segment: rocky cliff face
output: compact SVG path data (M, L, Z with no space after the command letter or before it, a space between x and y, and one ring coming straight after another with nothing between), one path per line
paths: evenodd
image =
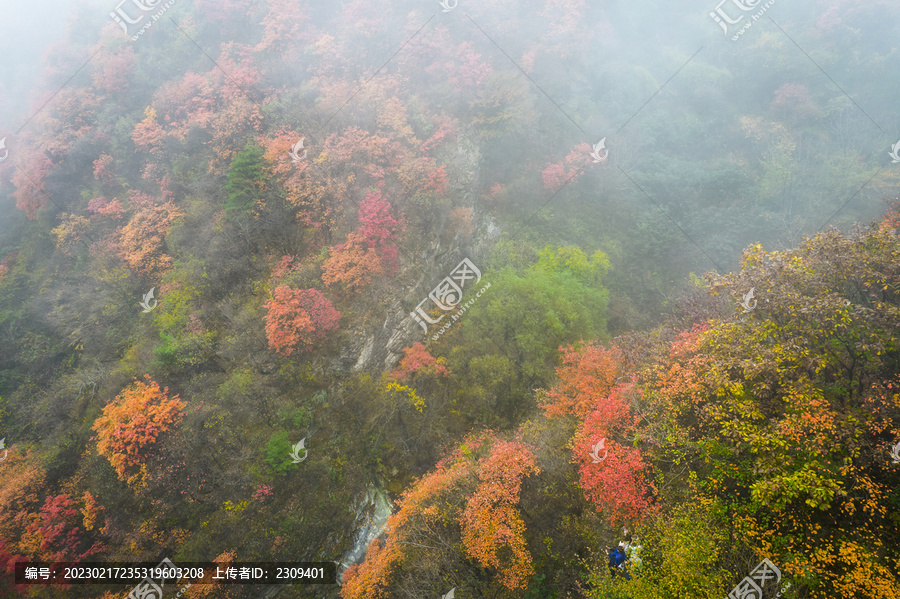
M425 336L420 326L409 314L424 297L464 258L468 258L479 266L500 234L500 229L487 214L479 210L477 199L481 182L482 155L471 133L465 132L459 135L454 155L447 165L449 182L447 192L451 199L451 208L465 207L473 210L474 234L468 239L458 235L442 243L440 232L447 228L448 214L443 215L425 249L412 257L415 263L406 265L395 281L415 280L408 288L395 290L390 306L379 326L362 332L359 340L347 344L343 349L341 357L342 366L356 372L368 371L374 373L393 369L403 354L402 350L418 341L424 341Z

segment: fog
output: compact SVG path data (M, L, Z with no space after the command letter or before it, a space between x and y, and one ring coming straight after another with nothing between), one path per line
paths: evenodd
M0 0L0 595L26 596L13 562L300 563L323 584L168 585L163 597L720 597L750 579L759 597L896 596L899 376L900 6L888 0ZM112 599L139 581L72 589L70 596ZM53 583L30 585L36 597L59 596ZM685 573L678 556L697 554L697 568Z

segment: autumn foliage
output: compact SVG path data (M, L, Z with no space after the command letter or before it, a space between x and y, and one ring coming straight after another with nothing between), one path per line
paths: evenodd
M288 357L297 348L310 349L317 343L325 339L327 332L336 329L341 315L320 292L314 289L298 290L285 285L280 285L274 291L272 297L264 304L267 310L266 323L266 332L270 348Z
M435 468L403 493L398 510L388 518L387 527L390 532L384 542L375 541L369 548L364 562L353 566L345 572L341 594L344 599L382 599L389 596L387 589L395 573L407 558L408 545L411 539L416 538L421 528L439 523L443 518L436 505L438 498L449 494L471 471L471 464L462 459L463 453L459 451L437 464Z
M613 427L629 418L629 405L625 397L632 390L630 385L620 385L600 401L579 427L574 440L573 459L579 466L579 485L587 498L595 507L613 525L646 521L657 509L653 501L653 490L647 481L647 476L650 472L650 462L643 457L640 450L617 442L613 437ZM605 449L598 451L599 463L591 456L594 446L604 438Z
M0 474L0 539L8 540L7 550L17 554L30 552L21 541L25 538L27 529L36 518L36 513L46 496L45 490L47 473L36 450L21 451L17 448L8 449Z
M77 505L68 494L47 497L39 511L38 518L29 525L26 538L32 549L32 554L46 561L74 561L83 560L104 550L104 544L99 541L92 541L86 530L81 525L81 517Z
M800 76L779 35L758 35L731 70L709 51L683 63L680 46L642 26L653 52L629 53L636 4L561 0L461 2L463 10L441 14L437 2L194 0L156 20L163 0L121 4L129 34L154 24L140 44L130 44L118 23L96 11L76 12L66 39L47 49L38 81L28 61L10 68L0 104L21 116L0 127L0 192L25 215L0 213L0 435L15 444L0 457L0 573L18 559L210 559L218 561L347 560L366 509L355 501L367 487L402 497L382 536L330 595L370 599L460 597L621 599L720 598L765 554L794 585L786 599L900 599L900 465L891 460L900 432L900 202L872 229L844 233L882 197L900 195L894 139L873 142L859 106L885 121L897 93L889 75L900 5L896 0L830 0L817 26L807 18L791 24L854 94L851 102L827 78ZM454 314L443 315L426 348L407 314L465 255L480 269ZM600 549L617 541L623 524L642 538L646 559L630 580L610 576ZM192 586L184 596L230 599L251 590L214 584ZM750 62L768 66L757 94L735 83ZM701 15L672 7L662 22L682 31ZM107 593L83 586L68 594L121 599L130 591L122 586ZM137 301L153 286L161 307L142 315ZM305 437L310 458L293 464L286 449ZM609 161L590 154L602 134L613 141ZM61 597L69 591L33 585L21 594ZM734 272L692 277L716 262ZM583 581L596 561L603 579ZM303 138L302 158L288 153ZM12 586L0 575L0 597Z
M50 195L46 188L46 181L54 165L50 158L43 154L35 152L24 157L23 164L18 165L11 181L17 190L12 194L16 199L16 207L23 212L30 219L36 219L38 210L47 205Z
M81 216L64 214L61 219L61 223L51 231L57 238L56 246L61 252L70 256L74 256L81 250L87 248L86 240L86 234L90 223L89 219Z
M392 379L403 382L417 374L422 374L428 376L437 376L448 377L450 373L446 366L444 358L436 358L430 354L422 343L416 342L410 347L404 349L404 355L399 364L390 375Z
M92 213L92 218L98 216L108 216L113 219L120 219L124 214L124 209L119 200L117 199L110 201L101 196L90 200L86 209L87 211Z
M165 253L165 237L174 221L184 215L171 201L156 205L144 205L138 209L127 224L122 228L119 240L120 256L133 271L149 277L158 277L172 266L173 258Z
M497 570L499 581L509 589L522 589L527 587L529 578L533 573L532 561L525 542L525 525L518 508L519 495L523 478L540 472L531 449L520 442L498 442L492 449L490 455L479 464L477 475L479 479L478 487L468 500L461 518L462 540L468 554L479 561L485 567Z
M582 419L597 408L598 403L607 403L607 398L622 372L622 356L615 347L608 349L593 343L588 343L579 349L572 345L561 349L563 365L557 369L558 384L549 390L539 404L549 418L572 415Z
M145 381L138 381L121 392L113 402L104 407L102 416L94 423L93 428L97 433L97 448L99 453L107 458L123 480L133 468L144 463L148 449L156 443L159 436L181 420L184 404L177 395L170 399L167 387L163 389L146 374Z
M132 133L132 140L138 148L148 152L155 152L159 150L162 141L165 136L165 132L158 122L156 110L150 106L145 109L145 119L136 125Z
M28 588L26 585L14 585L15 566L17 562L26 561L26 557L21 555L15 555L9 551L9 542L0 537L0 592L4 593L6 597L14 597L13 591L14 591L24 596Z
M651 468L639 450L624 445L613 439L634 433L634 418L631 412L631 400L641 392L630 383L617 383L624 370L624 357L617 347L605 348L595 343L587 343L580 347L572 346L561 348L563 364L557 370L558 383L544 394L540 405L550 419L570 415L576 417L579 423L573 442L573 460L579 468L579 484L587 499L612 523L644 521L656 509L652 501L653 493L646 480ZM594 446L603 440L604 446L597 461L591 456Z
M399 234L403 229L403 224L393 216L390 203L377 192L371 192L361 201L359 209L359 226L357 232L363 239L368 247L374 249L382 263L387 276L393 275L398 267L396 242Z
M346 242L331 249L329 256L323 264L323 282L329 286L340 285L350 292L359 291L369 285L374 277L394 274L398 267L398 249L396 243L399 234L403 228L402 222L393 216L390 204L377 192L370 192L360 204L359 213L359 224L356 232L350 233Z
M897 481L888 454L900 435L900 381L897 376L899 287L897 231L883 221L872 228L846 236L832 229L818 234L795 250L765 252L759 244L745 249L740 272L707 276L709 294L728 299L734 313L649 342L649 351L637 371L628 403L640 406L642 418L631 433L644 455L614 438L607 440L608 457L596 465L587 455L593 443L610 433L603 417L588 415L576 438L576 460L580 461L580 481L589 499L609 513L642 510L638 485L650 462L665 487L691 490L688 503L722 509L717 525L723 538L737 539L737 546L722 544L714 549L722 557L745 551L767 556L810 597L848 596L896 599L896 575L890 570L898 558L896 538L888 499ZM741 304L752 287L755 291L751 311Z
M591 154L592 149L587 143L582 143L575 146L561 163L548 163L542 173L544 188L554 192L561 188L564 184L573 183L578 180L588 166L592 163Z
M383 275L385 271L382 261L375 249L369 246L361 235L357 233L351 233L346 242L330 249L329 256L323 264L322 281L328 286L341 286L349 292L357 292L367 287L375 277Z
M532 447L520 442L499 440L492 432L468 435L461 446L438 463L436 467L404 492L398 511L388 518L389 535L384 543L372 543L364 562L347 570L341 592L345 599L377 599L391 596L388 590L404 564L429 559L427 554L415 553L423 542L434 542L437 534L444 543L452 543L482 566L496 572L497 583L504 589L520 591L526 587L533 570L531 554L527 548L524 523L518 505L523 478L539 472Z
M112 185L116 183L115 173L113 171L111 167L114 161L113 157L103 152L93 163L94 168L93 170L94 178L105 185Z

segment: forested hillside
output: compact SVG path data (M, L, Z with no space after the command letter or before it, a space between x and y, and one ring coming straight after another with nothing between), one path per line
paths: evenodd
M897 77L900 6L887 0L776 3L746 31L718 18L713 4L558 0L342 0L139 0L72 6L65 41L48 48L27 102L0 104L0 483L0 597L124 599L130 585L25 585L12 579L16 561L337 562L340 584L270 586L194 584L178 597L643 599L900 598L900 155ZM610 569L607 550L628 539L626 566ZM778 570L777 579L752 579L763 559ZM721 9L736 14L760 3L735 1Z

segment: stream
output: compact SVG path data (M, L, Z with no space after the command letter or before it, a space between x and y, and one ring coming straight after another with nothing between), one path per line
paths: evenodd
M338 574L338 580L341 580L344 572L349 567L362 561L370 544L381 535L384 530L387 520L393 509L385 489L373 487L369 488L361 501L356 511L357 520L357 530L354 536L354 542L352 548L341 558Z

